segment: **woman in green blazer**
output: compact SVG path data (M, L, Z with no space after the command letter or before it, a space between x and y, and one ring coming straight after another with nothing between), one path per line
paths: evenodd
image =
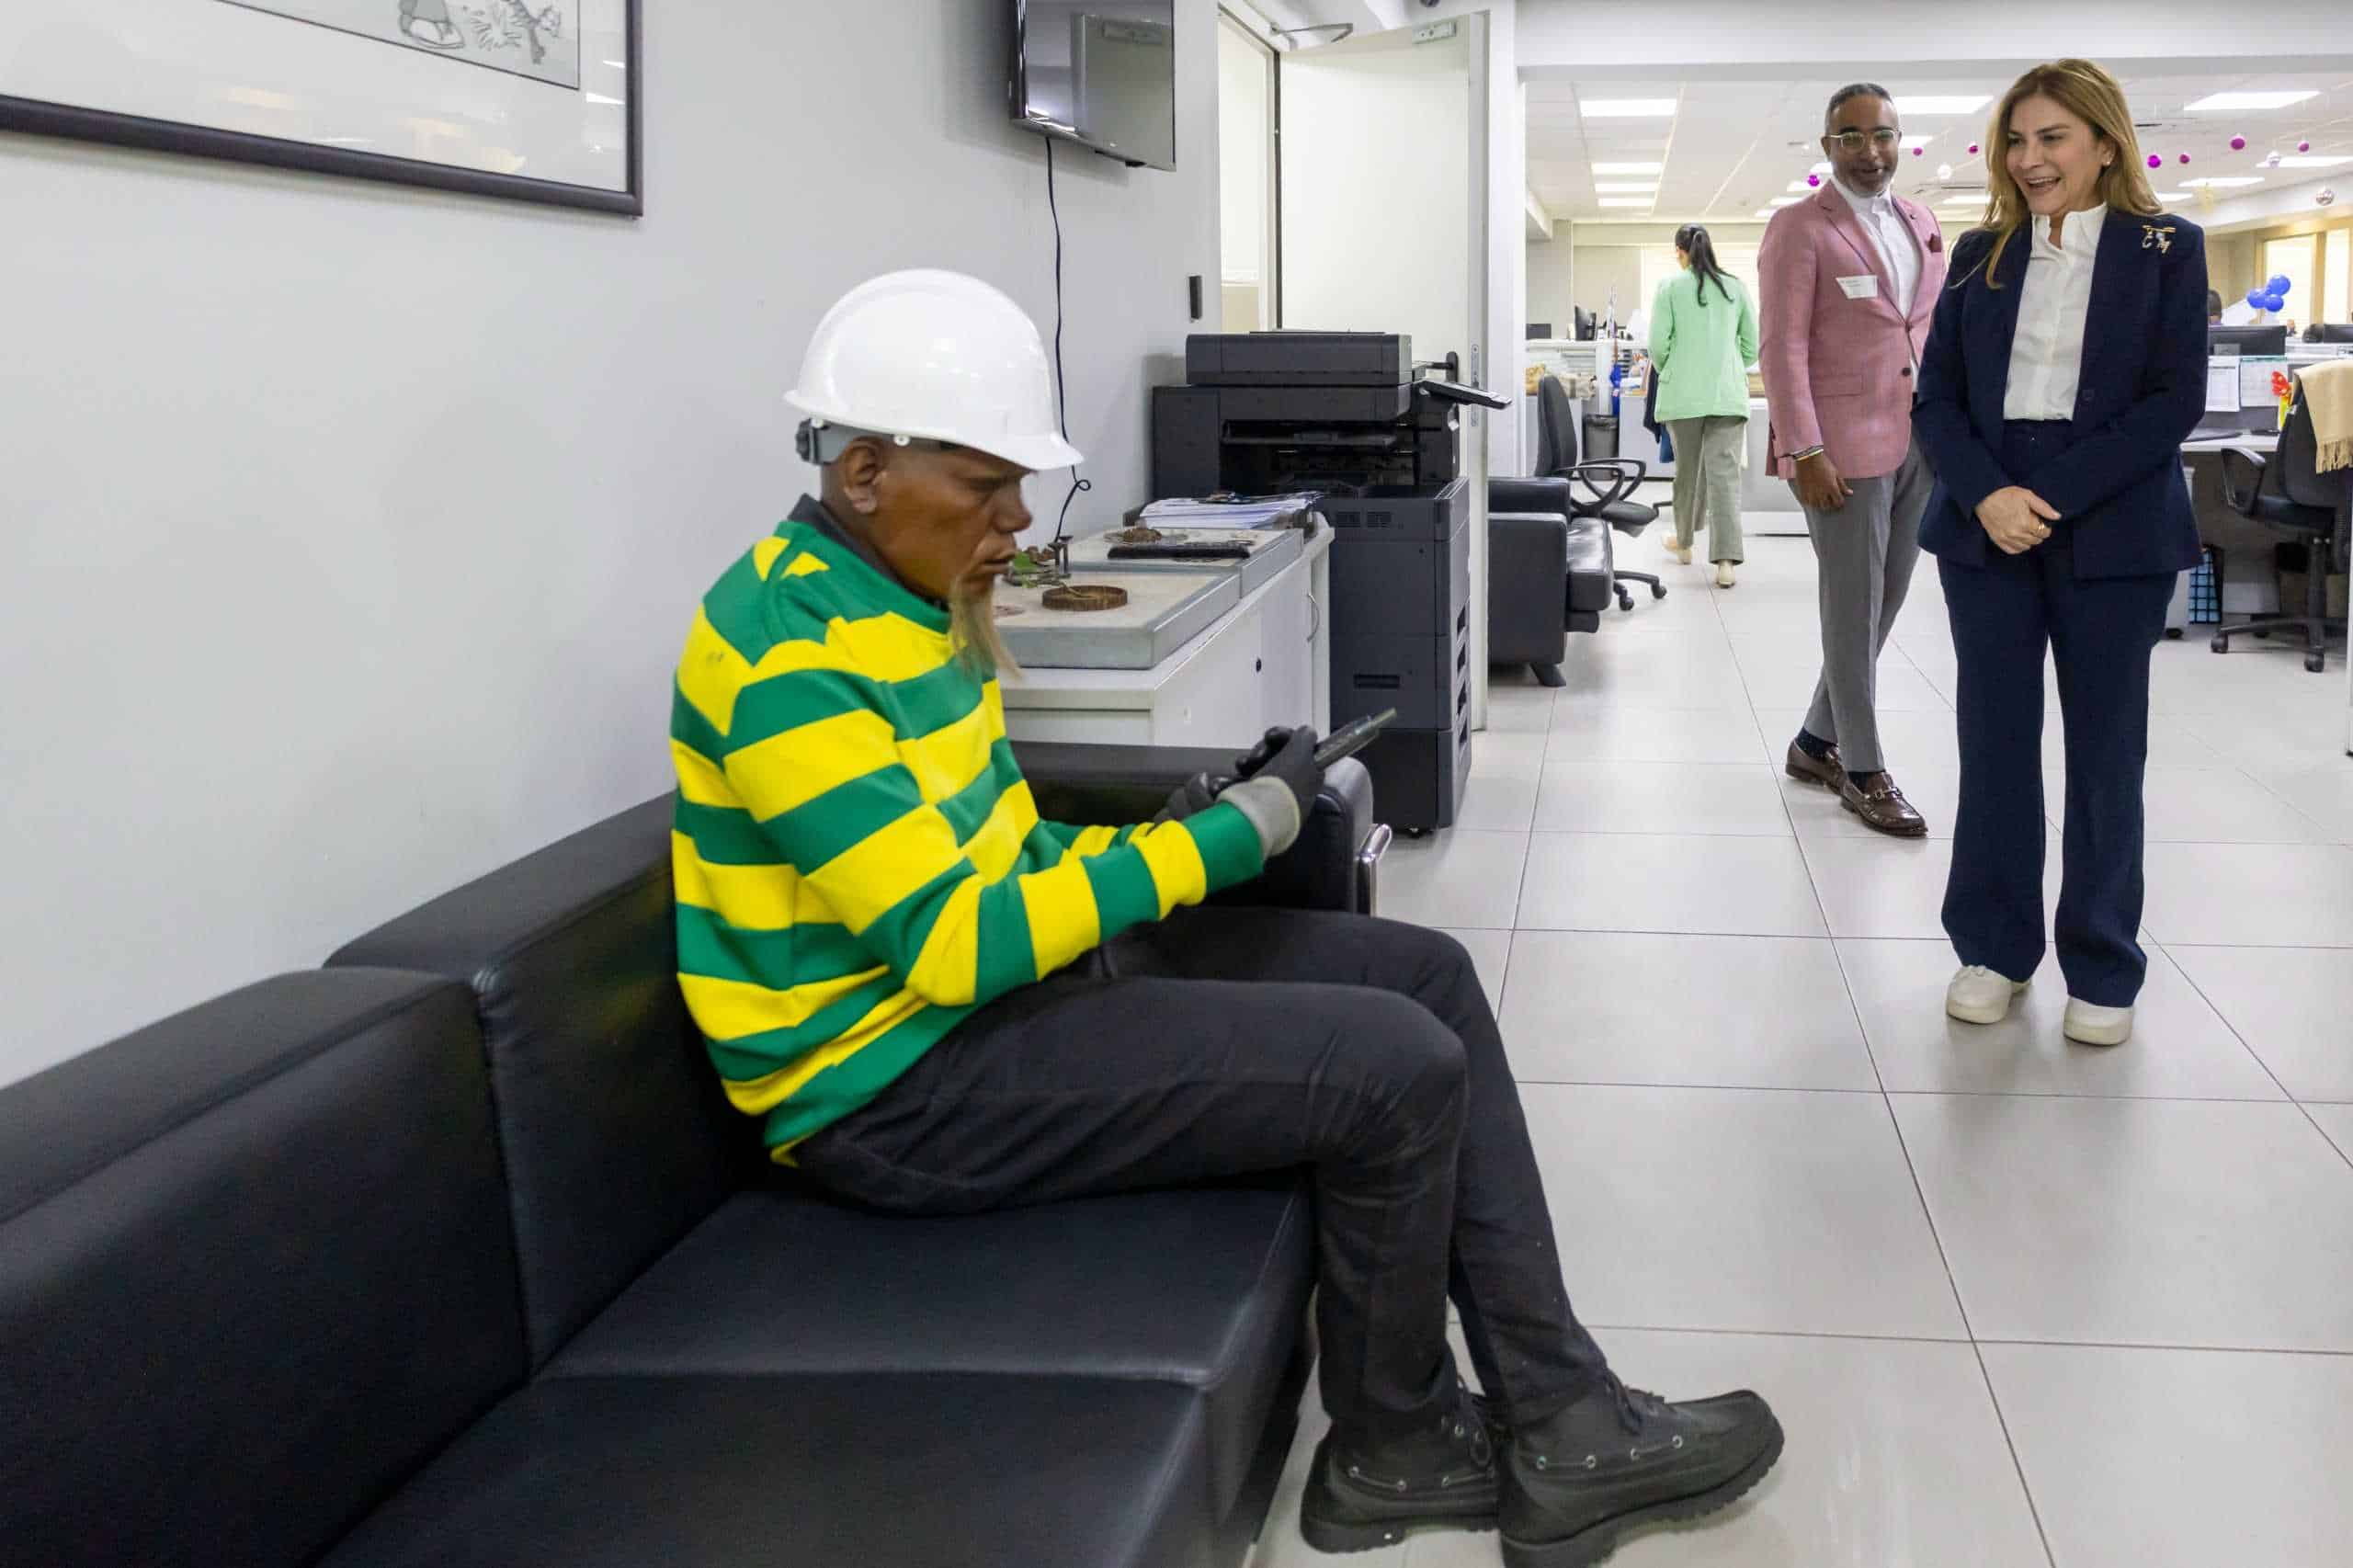
M1759 356L1759 335L1755 310L1746 288L1719 267L1708 231L1695 223L1680 229L1674 239L1681 271L1658 288L1650 314L1650 354L1660 381L1654 403L1656 418L1668 426L1675 451L1673 554L1688 564L1694 533L1705 528L1720 588L1734 585L1733 567L1745 558L1739 506L1739 468L1748 415L1747 369Z

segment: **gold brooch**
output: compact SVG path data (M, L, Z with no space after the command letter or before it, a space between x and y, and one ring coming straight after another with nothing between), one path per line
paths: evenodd
M2157 248L2162 254L2169 252L2176 228L2170 225L2143 224L2143 249Z

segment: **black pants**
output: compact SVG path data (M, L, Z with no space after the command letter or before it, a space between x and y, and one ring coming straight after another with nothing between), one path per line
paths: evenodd
M2016 981L2031 977L2044 954L2043 874L2046 837L2041 756L2045 649L2055 663L2067 761L2062 891L2052 931L2071 996L2101 1006L2130 1006L2142 987L2147 962L2137 937L2143 903L2143 785L2147 750L2151 658L2177 582L2173 575L2083 579L2075 574L2068 527L2063 518L2049 542L2014 557L1991 549L1983 569L1943 562L1940 572L1957 656L1961 798L1943 921L1962 963L1986 966ZM2071 438L2065 424L2006 426L2003 458L2009 472L2029 472Z
M1519 1099L1495 1023L1466 952L1443 933L1347 915L1273 910L1183 910L979 1011L870 1105L803 1142L795 1157L813 1178L844 1195L894 1212L955 1213L1303 1166L1312 1168L1317 1202L1322 1396L1342 1432L1371 1442L1419 1426L1453 1387L1444 1306L1452 1294L1481 1383L1518 1422L1541 1420L1597 1385L1605 1358L1573 1316Z

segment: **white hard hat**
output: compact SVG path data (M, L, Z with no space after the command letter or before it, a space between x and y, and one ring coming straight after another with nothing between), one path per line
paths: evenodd
M1074 466L1084 460L1057 429L1051 367L1035 324L1008 296L977 278L946 270L918 269L879 276L850 291L827 312L812 336L799 381L786 400L815 424L965 446L1034 471Z

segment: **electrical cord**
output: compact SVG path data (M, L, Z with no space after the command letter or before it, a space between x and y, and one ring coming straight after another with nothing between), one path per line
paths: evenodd
M1066 388L1063 349L1064 317L1063 287L1063 241L1057 203L1054 160L1055 138L1049 136L1042 139L1045 143L1048 196L1054 236L1054 279L1056 298L1056 319L1053 347L1060 427L1065 443L1069 438ZM1091 483L1080 475L1078 465L1073 464L1073 483L1063 501L1052 540L1058 544L1064 537L1069 511L1078 493L1093 489Z

